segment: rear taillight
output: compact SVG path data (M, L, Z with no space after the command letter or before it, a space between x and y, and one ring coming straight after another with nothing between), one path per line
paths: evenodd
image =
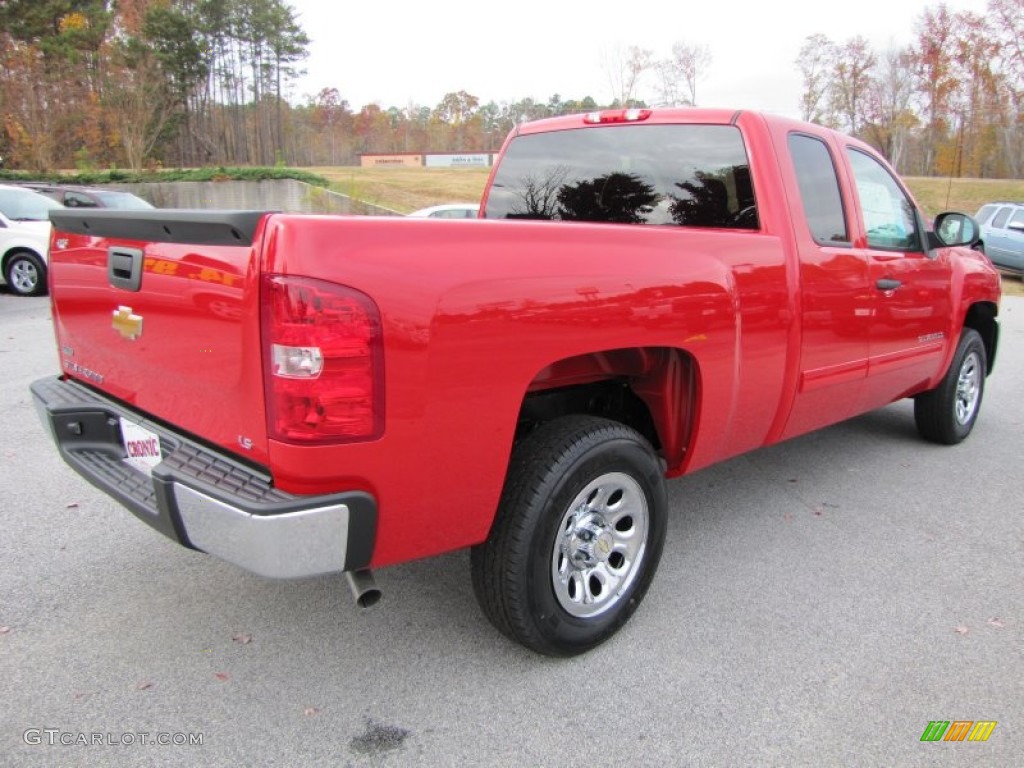
M368 296L348 287L309 278L265 274L262 285L262 329L268 432L269 438L299 444L339 443L379 438L383 431L383 347L380 317L376 305Z

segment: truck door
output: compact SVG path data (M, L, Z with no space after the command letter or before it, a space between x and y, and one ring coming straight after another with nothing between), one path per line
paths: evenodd
M830 144L818 136L793 132L787 139L804 217L794 205L794 232L799 254L801 318L801 344L797 393L783 436L790 437L846 418L854 414L862 397L867 370L870 303L867 260L862 250L854 248L847 219L847 200L852 191L843 188Z
M920 389L937 372L949 342L951 307L951 268L949 260L941 251L927 251L920 217L913 202L886 167L867 152L849 146L846 152L856 189L859 234L855 243L863 248L867 258L872 300L867 389L862 409L879 407Z

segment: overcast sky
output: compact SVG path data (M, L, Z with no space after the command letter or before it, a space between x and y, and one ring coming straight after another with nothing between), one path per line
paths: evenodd
M597 102L609 102L614 94L602 62L605 53L634 45L652 50L657 58L667 58L675 41L709 46L713 60L705 75L698 79L697 99L699 106L758 109L798 117L802 83L794 62L806 37L819 32L839 43L861 34L879 51L910 44L915 23L925 8L939 5L921 0L794 0L774 0L601 2L569 0L516 0L500 3L459 0L338 3L334 0L289 0L311 41L305 74L294 89L293 101L334 86L355 110L372 101L384 107L436 106L447 92L465 90L485 103L519 100L528 96L545 103L554 93L567 100L592 96ZM986 0L950 0L945 4L953 11L985 12ZM654 101L656 93L653 77L638 92L639 97Z

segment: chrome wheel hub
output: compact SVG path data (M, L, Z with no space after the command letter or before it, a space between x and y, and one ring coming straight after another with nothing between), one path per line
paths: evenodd
M551 572L553 589L561 606L572 615L585 618L599 615L616 605L634 581L644 556L649 524L649 512L645 494L637 481L625 473L609 473L597 477L578 493L563 516L552 554Z
M954 404L956 421L962 425L969 423L977 409L980 398L982 377L981 362L979 356L972 351L963 361L958 378Z
M11 271L10 277L14 287L20 293L28 293L34 290L38 284L39 276L38 271L34 265L29 261L21 260L14 265Z

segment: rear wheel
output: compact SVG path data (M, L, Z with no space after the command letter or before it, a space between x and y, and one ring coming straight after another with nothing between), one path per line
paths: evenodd
M6 263L5 280L12 291L19 295L28 296L40 295L46 291L46 268L41 259L33 253L26 251L20 251L10 256Z
M951 364L946 374L936 388L916 396L914 412L918 431L926 440L949 445L959 443L969 435L972 430L981 406L987 369L987 355L981 337L975 330L968 328L963 331Z
M542 654L568 656L585 652L607 639L623 625L639 605L655 573L665 537L667 503L663 476L657 457L645 439L626 425L588 416L572 416L549 422L524 439L514 452L495 523L488 541L474 548L471 557L474 590L485 615L503 634Z

